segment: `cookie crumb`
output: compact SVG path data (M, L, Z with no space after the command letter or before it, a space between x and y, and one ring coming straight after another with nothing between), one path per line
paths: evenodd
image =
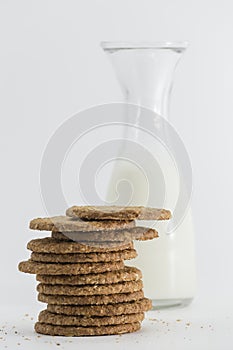
M188 321L188 323L186 323L186 326L190 326L191 325Z
M182 320L181 319L177 319L176 322L181 322Z

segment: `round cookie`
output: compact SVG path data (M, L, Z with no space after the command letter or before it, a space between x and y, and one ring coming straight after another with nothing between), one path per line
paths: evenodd
M67 210L65 215L75 218L90 220L124 220L167 220L171 218L171 214L170 210L153 208L148 208L141 206L73 206Z
M118 270L109 272L98 273L82 275L37 275L36 278L37 281L47 284L81 285L100 284L108 284L121 282L128 281L136 281L142 279L142 274L140 270L134 267L126 266L122 270Z
M121 282L126 281L136 281L142 279L142 274L140 270L134 267L126 266L121 270L119 270L108 272L98 273L82 275L37 275L36 277L37 281L42 282L48 284L83 285L90 284L108 284Z
M79 253L59 254L37 253L33 252L31 255L31 261L41 262L62 263L77 263L100 262L107 262L116 261L129 260L135 258L137 254L136 250L132 249L130 250L124 250L117 252L95 253Z
M40 283L37 287L37 291L44 294L49 295L81 296L107 295L123 293L130 293L142 290L143 284L141 280L138 281L120 282L119 283L103 285L84 285L80 286L62 285L52 285Z
M101 295L79 296L56 295L48 295L41 293L38 294L38 301L46 303L52 305L64 306L65 305L102 305L128 302L140 300L144 298L144 294L142 290L136 292L105 295ZM52 310L48 310L52 312ZM140 312L143 310L139 311Z
M135 332L139 330L141 326L140 322L131 323L116 325L112 325L96 327L84 327L64 326L52 325L44 323L37 322L35 325L35 331L38 333L55 336L87 336L110 335L115 335L119 334Z
M58 232L52 232L52 237L56 239L65 240L70 240L78 242L81 242L92 245L88 242L100 243L98 242L104 242L107 246L111 242L117 242L116 244L131 242L133 240L148 240L153 239L158 237L158 232L151 228L137 226L139 227L135 227L127 229L106 231L90 232L62 232L64 233Z
M74 219L66 216L54 216L56 217L42 218L38 218L31 220L29 225L30 229L37 230L42 230L49 231L56 230L60 232L70 232L79 231L83 232L94 231L105 231L117 229L119 230L136 226L134 221L116 220L94 221L95 220L90 221L86 221L78 218Z
M42 310L39 315L38 320L41 323L45 323L53 325L72 326L84 326L82 327L95 326L99 327L102 326L111 325L124 324L129 323L142 322L144 318L144 314L143 312L135 314L126 314L122 315L97 317L75 316L62 315L58 314L52 313L46 310Z
M101 242L97 241L97 240L93 242L89 240L87 242L82 236L82 239L77 242L79 243L87 246L91 245L98 246L99 243L101 248L102 245L104 247L108 245L111 247L116 245L121 247L122 246L132 243L132 242L113 241L111 241L105 240ZM83 234L83 232L65 232L53 231L52 229L51 236L51 237L57 240L66 241L76 241L76 237L74 236L78 233L79 234ZM94 233L92 232L90 232L86 233L86 231L84 234L85 236L90 233ZM99 232L95 232L97 233L101 233L101 231ZM109 231L107 232L111 232L113 231ZM119 231L120 230L116 231L119 232ZM104 234L106 233L105 231Z
M60 275L62 274L67 275L76 275L81 274L98 273L108 271L119 270L124 268L124 262L122 261L109 262L89 263L64 264L54 263L41 263L29 260L27 261L20 262L18 267L19 271L32 274Z
M47 238L35 239L30 241L27 245L27 249L37 253L53 253L58 254L79 253L106 252L110 252L134 248L132 243L118 245L109 243L107 246L104 244L99 243L91 246L89 241L89 245L83 244L77 242L56 240L56 239L49 237L45 237Z
M142 299L137 301L117 303L113 304L101 305L82 305L84 306L78 305L53 305L49 304L47 307L47 310L53 313L68 315L82 315L90 317L91 316L109 316L129 314L133 314L147 311L152 308L152 301L146 298Z

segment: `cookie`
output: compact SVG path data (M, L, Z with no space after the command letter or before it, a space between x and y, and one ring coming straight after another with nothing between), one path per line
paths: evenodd
M132 227L136 226L134 221L105 220L106 221L88 221L82 220L77 218L75 219L65 216L54 216L56 217L44 218L37 218L32 220L29 225L30 229L37 230L54 231L56 230L60 232L70 232L79 231L83 232L94 231L105 231L117 229L123 229Z
M52 231L51 233L51 237L57 240L68 241L76 241L76 236L77 232L64 232ZM127 242L117 241L115 240L114 242L106 240L103 242L96 241L92 242L90 242L90 239L87 243L87 238L89 237L86 237L86 242L84 237L83 236L81 240L77 240L78 242L79 243L85 245L94 245L98 246L100 242L100 246L103 246L105 242L106 244L107 245L114 246L115 244L120 246L125 244L129 244ZM83 234L83 232L78 232L80 235L80 233ZM84 232L85 235L88 233ZM104 234L106 233L104 230ZM109 231L107 232L111 232L113 231Z
M112 316L93 317L79 316L71 316L55 314L50 312L46 310L40 312L38 319L39 322L53 325L70 326L80 326L84 327L97 326L97 327L111 325L125 324L128 323L142 322L144 318L144 313L127 314Z
M27 249L37 253L52 253L59 254L76 253L109 252L117 251L127 249L132 249L133 247L132 242L124 244L118 245L113 244L109 243L107 246L104 244L99 243L95 245L88 245L77 242L69 241L65 241L57 240L53 238L47 237L48 238L37 239L31 240L27 245Z
M141 227L137 226L139 227L135 227L127 229L106 231L90 232L62 232L64 233L56 232L52 232L52 237L56 239L67 240L71 240L79 242L106 242L106 246L110 242L123 242L125 243L130 242L133 240L148 240L153 239L158 237L158 232L154 229L149 228L145 227Z
M144 298L144 294L142 290L136 292L105 295L78 296L56 295L48 295L41 293L38 294L38 301L52 305L89 305L102 305L120 303L135 301L140 300ZM51 309L50 311L54 312Z
M80 206L73 206L67 210L66 215L71 217L90 220L132 220L167 220L171 218L171 214L170 210L153 208L148 208L141 206Z
M135 249L129 250L124 250L117 252L95 253L79 253L59 254L37 253L33 252L31 255L31 261L41 262L62 263L76 263L99 262L109 262L125 260L129 260L134 258L138 255Z
M82 275L37 275L36 278L37 281L47 284L54 284L75 285L108 284L121 282L132 281L137 281L142 278L142 274L140 270L134 267L125 266L122 270L118 270L109 272L98 273Z
M37 291L44 294L48 295L52 295L81 296L108 295L122 293L130 293L142 290L143 284L141 280L138 281L120 282L119 283L102 285L84 285L80 286L62 285L52 285L40 283L37 287Z
M140 322L130 323L115 325L102 326L98 327L94 326L90 327L60 326L37 322L35 325L35 331L38 333L55 336L87 336L110 335L115 335L119 334L135 332L139 330L141 326Z
M94 273L98 273L108 271L119 270L124 267L124 262L122 261L109 262L89 263L57 264L59 263L41 263L29 260L27 261L20 262L18 267L19 271L32 274L40 274L59 275L63 274L72 275L85 274Z
M137 301L127 302L121 302L112 304L102 305L82 305L84 306L78 305L53 305L49 304L47 307L47 310L53 313L68 315L82 315L90 317L91 316L111 316L129 314L133 314L147 311L152 308L152 301L146 298L142 299Z

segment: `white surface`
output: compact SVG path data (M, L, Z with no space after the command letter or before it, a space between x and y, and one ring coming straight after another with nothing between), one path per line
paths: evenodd
M233 314L232 310L233 304L229 305L216 300L212 300L208 299L203 303L196 302L188 308L162 311L152 311L147 313L147 317L143 324L142 329L136 333L117 336L93 337L71 338L45 336L36 334L33 330L33 326L39 309L37 305L33 311L27 306L15 308L6 307L1 309L0 322L0 341L0 349L16 350L17 349L29 350L64 349L70 350L77 349L122 349L153 349L168 350L172 349L187 350L232 350L233 346L233 335L232 331L233 323Z

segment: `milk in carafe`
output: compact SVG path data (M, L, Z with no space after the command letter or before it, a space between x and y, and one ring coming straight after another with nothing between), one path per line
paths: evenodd
M168 143L164 144L155 138L151 138L142 131L145 115L136 109L134 123L135 127L126 132L122 147L114 167L108 188L107 201L117 205L143 205L153 207L163 206L174 213L181 188L185 191L186 178L177 171L176 161L171 156L169 150L172 146L168 136ZM191 209L187 202L187 208L177 227L171 233L167 222L137 222L141 226L150 226L158 230L159 238L152 241L140 242L134 242L139 255L134 262L142 271L144 276L144 287L145 295L152 299L155 307L165 307L177 305L187 305L195 295L196 287L196 276L195 255L194 234ZM162 117L167 117L172 80L176 65L185 48L183 44L108 43L102 43L104 50L108 53L123 91L126 96L126 125L128 120L133 120L132 116L134 109L130 108L130 116L127 115L127 104L146 107ZM153 155L159 167L155 166L152 161L147 163L144 169L134 162L130 162L129 155L134 154L128 148L133 146L127 140L135 142ZM155 129L166 128L166 123L160 123L161 119L155 118ZM128 190L124 190L124 184L133 188L129 199ZM123 181L120 197L117 191L117 187ZM164 184L164 197L161 193L161 188ZM165 134L169 131L164 129ZM148 173L150 180L148 184ZM153 133L153 126L150 131ZM137 160L140 166L140 159Z

